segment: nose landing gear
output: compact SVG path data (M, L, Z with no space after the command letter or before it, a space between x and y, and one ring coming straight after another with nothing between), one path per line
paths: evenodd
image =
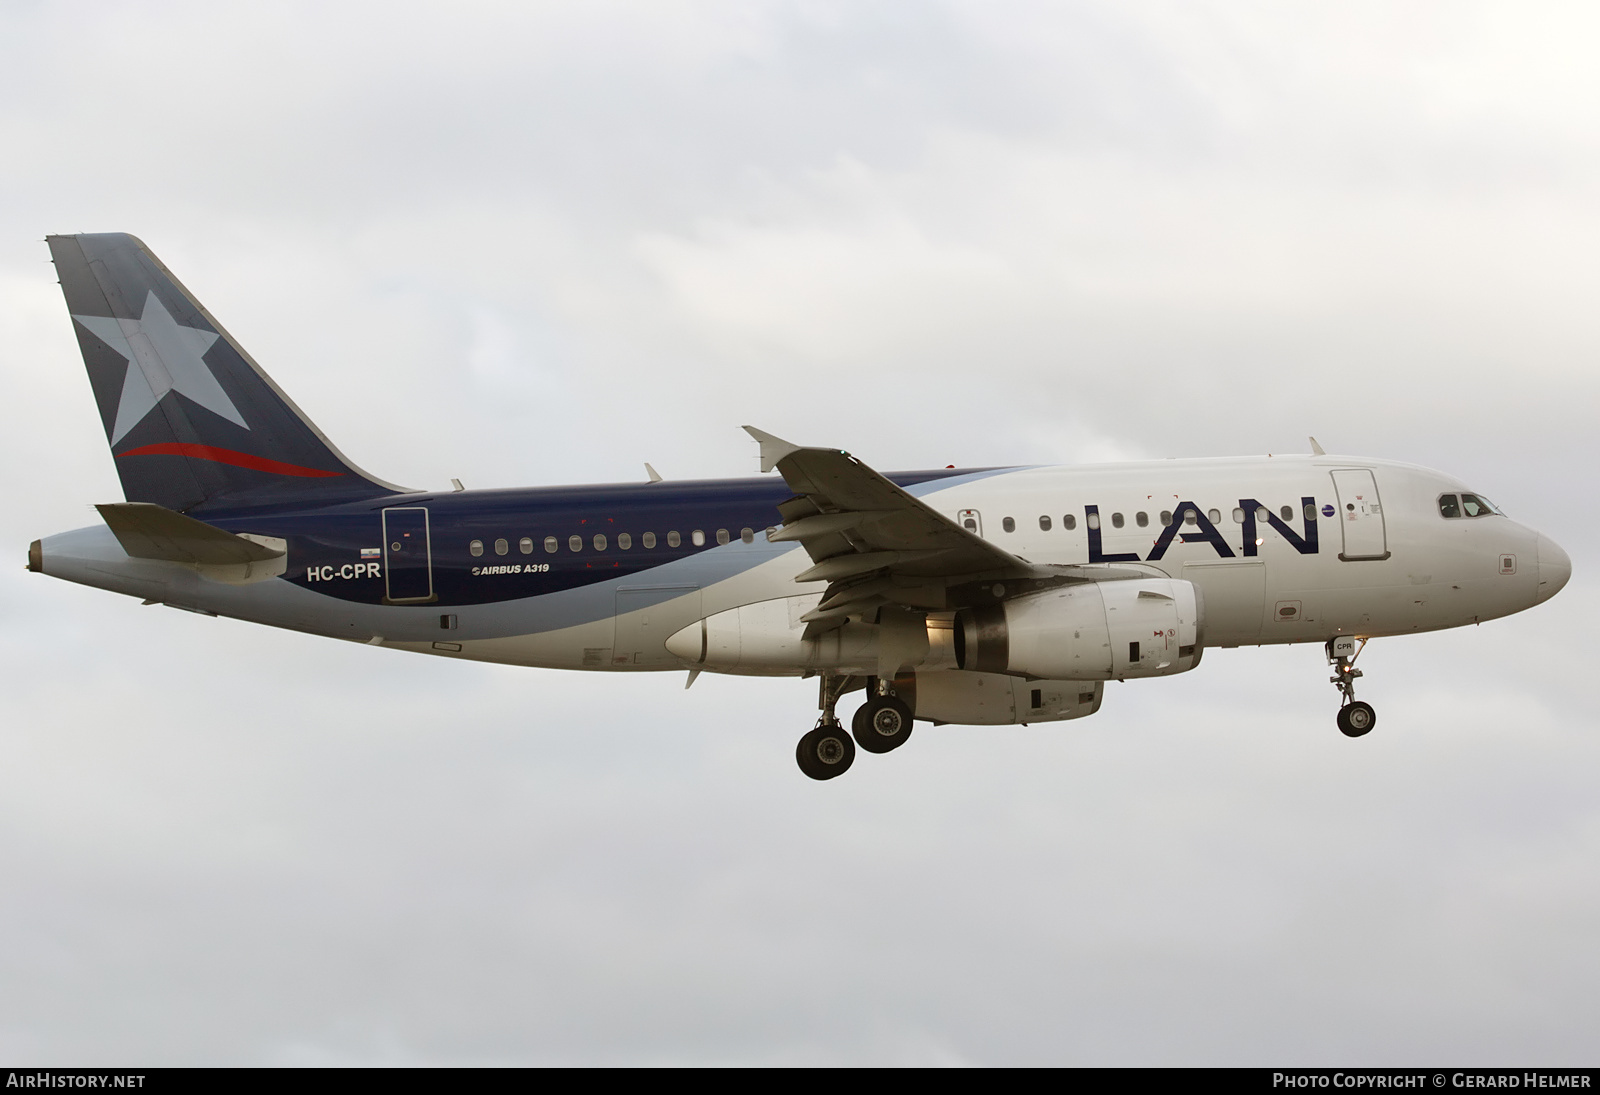
M1358 641L1354 636L1339 636L1328 641L1325 648L1328 661L1337 669L1329 681L1339 688L1342 698L1341 707L1336 720L1340 731L1347 736L1353 738L1365 735L1376 725L1376 715L1371 705L1355 699L1354 680L1364 675L1353 664L1368 640L1363 638Z

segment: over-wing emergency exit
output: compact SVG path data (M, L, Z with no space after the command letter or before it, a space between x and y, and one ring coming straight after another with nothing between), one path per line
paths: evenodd
M1368 639L1479 623L1542 603L1567 583L1571 562L1552 540L1508 518L1469 484L1415 465L1314 451L1307 455L1101 465L956 469L881 474L841 449L796 445L750 426L766 475L756 478L558 487L425 493L370 476L343 456L140 241L124 233L49 237L48 241L126 499L97 506L104 523L33 541L28 569L178 608L421 653L540 667L622 672L670 670L818 679L820 716L795 751L801 770L818 780L844 773L858 749L884 754L906 743L916 722L988 725L1076 719L1099 711L1105 683L1191 671L1208 648L1287 643L1323 643L1340 699L1338 728L1356 738L1374 727L1374 708L1355 697L1357 655ZM847 734L836 713L841 698L865 692Z

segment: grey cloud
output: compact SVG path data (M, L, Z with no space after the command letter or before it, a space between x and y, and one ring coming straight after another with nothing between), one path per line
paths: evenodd
M540 5L475 7L283 5L249 14L200 4L10 6L0 32L0 286L0 454L13 502L0 520L0 655L8 668L0 756L0 1052L38 1063L1587 1063L1595 1021L1595 761L1584 639L1597 601L1583 472L1594 465L1593 82L1582 26L1497 7L1342 12L1282 5ZM793 739L814 718L811 682L581 676L436 662L171 612L21 572L29 539L90 522L117 485L40 236L82 229L139 233L354 460L398 482L481 486L642 478L642 459L674 477L754 472L742 422L849 449L880 467L1300 450L1306 441L1449 468L1570 550L1574 583L1548 606L1483 628L1376 643L1362 658L1382 725L1361 743L1339 738L1319 650L1213 651L1195 675L1114 687L1095 719L1054 727L919 730L913 746L819 787L793 771Z

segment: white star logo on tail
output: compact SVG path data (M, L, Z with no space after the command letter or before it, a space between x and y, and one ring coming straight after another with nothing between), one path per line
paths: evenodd
M114 445L144 418L169 391L178 391L189 399L244 428L250 429L203 359L203 355L220 335L178 324L153 291L148 293L141 317L137 320L75 315L74 319L129 361L110 442Z

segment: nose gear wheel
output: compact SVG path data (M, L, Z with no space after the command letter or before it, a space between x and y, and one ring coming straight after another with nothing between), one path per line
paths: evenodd
M1341 732L1351 738L1363 736L1372 730L1376 722L1375 711L1371 705L1355 699L1354 681L1363 676L1362 671L1354 668L1354 663L1368 640L1360 638L1351 653L1336 652L1336 643L1349 650L1350 640L1330 639L1326 645L1326 652L1329 663L1335 666L1336 672L1329 679L1341 692L1341 706L1336 721Z
M1338 728L1348 737L1359 737L1365 735L1374 727L1376 720L1375 712L1369 704L1359 701L1353 701L1341 707L1337 717Z

